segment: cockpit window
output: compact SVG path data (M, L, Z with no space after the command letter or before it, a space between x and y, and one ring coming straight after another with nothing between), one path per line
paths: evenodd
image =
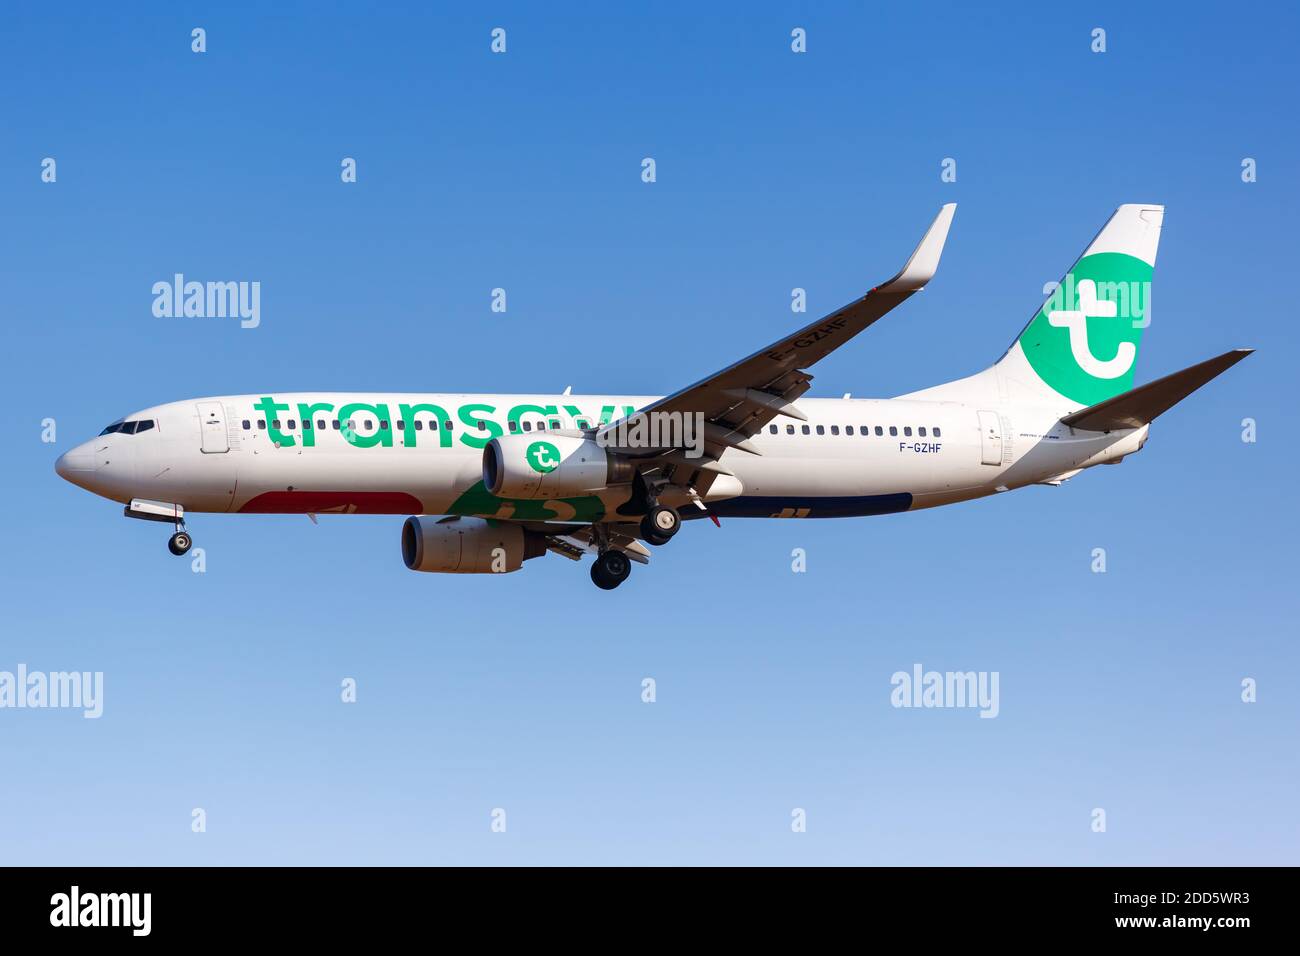
M115 422L105 427L100 436L116 433L131 435L155 428L155 420L138 420L136 421L121 421Z

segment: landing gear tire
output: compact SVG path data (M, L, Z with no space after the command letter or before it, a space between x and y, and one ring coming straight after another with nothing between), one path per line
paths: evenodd
M591 568L591 577L596 586L605 590L612 590L628 578L630 571L631 561L620 551L611 549L601 553L594 562Z
M655 505L641 521L640 528L643 538L653 545L658 546L666 544L677 532L680 528L681 520L675 509L660 505Z
M168 542L168 548L173 555L182 556L186 554L190 549L192 545L192 540L189 534L184 531L178 531L171 536Z

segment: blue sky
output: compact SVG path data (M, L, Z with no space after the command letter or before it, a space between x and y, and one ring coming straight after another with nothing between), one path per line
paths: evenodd
M309 4L137 4L15 8L0 42L3 388L10 419L0 669L104 671L104 715L0 709L0 863L470 863L1295 864L1297 855L1295 502L1294 309L1284 289L1294 264L1297 199L1295 11L1266 3L1241 16L1198 5L928 6L914 11L854 4L651 5L618 12L597 4L363 8ZM810 313L828 313L892 274L946 201L960 203L942 267L929 289L817 367L814 395L890 396L976 371L995 360L1119 202L1164 202L1167 213L1139 382L1240 345L1260 351L1158 422L1143 454L1065 484L922 513L826 522L695 522L615 593L593 589L584 568L551 556L508 578L414 575L399 560L399 517L193 517L206 574L165 553L165 533L56 478L54 457L129 410L194 396L307 389L662 393L703 377L791 329L790 289L807 288ZM175 274L262 282L262 324L153 318L150 286ZM920 662L928 669L998 671L1001 714L891 708L890 675ZM489 30L507 29L507 54L489 53ZM358 703L339 703L342 678L357 679ZM792 28L807 28L808 53L790 52ZM505 316L488 309L496 286L509 290ZM357 184L338 178L345 156L358 160ZM190 52L193 27L207 29L208 52ZM40 182L42 158L57 159L57 183ZM489 832L494 807L507 810L507 833ZM1090 52L1092 28L1107 29L1107 52ZM640 182L644 156L656 158L658 182ZM207 833L190 832L192 808L207 811ZM1241 182L1242 158L1257 160L1258 182ZM657 702L641 703L642 678L657 680ZM807 810L807 833L790 832L794 807ZM1107 574L1089 570L1096 547L1107 549ZM1258 703L1240 701L1246 677L1258 681ZM1258 442L1241 441L1243 418L1257 420ZM807 552L807 573L791 573L793 548ZM56 419L58 442L41 442L43 419ZM1094 807L1107 810L1107 832L1090 830ZM939 181L946 157L957 160L957 182Z

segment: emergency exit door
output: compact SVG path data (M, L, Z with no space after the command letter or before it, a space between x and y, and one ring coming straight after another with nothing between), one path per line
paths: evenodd
M999 415L993 411L979 410L978 415L981 438L982 463L988 465L1000 465L1002 461L1002 442L1001 425Z
M224 453L229 451L227 428L223 406L220 402L198 402L197 406L200 420L201 440L201 452L206 453Z

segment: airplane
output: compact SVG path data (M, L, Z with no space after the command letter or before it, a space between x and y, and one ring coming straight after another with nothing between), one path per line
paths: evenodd
M550 552L576 561L592 554L591 578L599 588L611 590L678 532L683 519L747 517L798 519L884 515L951 504L1036 485L1057 486L1090 467L1118 463L1144 446L1153 420L1254 350L1239 348L1134 388L1135 359L1150 316L1150 287L1165 208L1155 204L1121 204L1001 358L978 374L890 399L809 398L810 367L927 286L936 271L956 207L946 204L899 273L847 305L670 396L598 395L275 393L200 398L150 407L126 416L57 459L56 473L75 485L125 505L126 516L173 524L168 550L182 556L193 544L184 522L187 513L298 514L406 514L399 543L406 568L429 573L506 573Z

